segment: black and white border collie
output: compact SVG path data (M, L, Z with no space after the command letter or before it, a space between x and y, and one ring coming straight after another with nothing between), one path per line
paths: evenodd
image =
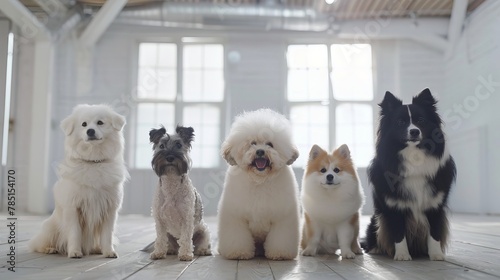
M448 241L449 229L446 211L449 192L456 176L455 164L448 151L442 129L442 121L436 110L436 102L429 89L424 89L421 93L414 97L411 104L405 105L390 92L386 92L384 99L379 105L381 109L376 148L376 154L368 169L368 175L373 188L374 213L366 232L366 241L363 248L370 253L381 253L393 256L395 260L409 260L417 256L427 255L432 260L444 260L444 253Z

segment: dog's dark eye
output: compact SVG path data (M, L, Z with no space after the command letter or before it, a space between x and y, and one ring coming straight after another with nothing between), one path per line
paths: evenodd
M418 125L419 124L423 124L425 121L426 120L422 117L419 117L417 120Z
M87 125L86 121L85 123L84 121L82 124L82 127L86 127Z
M251 144L252 145L256 145L257 144L256 141L252 141Z
M158 147L161 149L164 149L164 144L162 144Z
M97 123L99 125L103 125L103 122L99 120Z
M326 168L322 168L320 171L321 173L325 173L327 171Z
M401 119L400 118L397 122L397 125L400 126L404 126L406 124L405 120Z
M178 143L177 141L176 146L178 149L182 148L182 145L179 141Z
M339 173L340 171L340 169L336 168L335 167L333 171L336 173Z
M273 144L271 142L269 142L267 143L265 144L269 146L272 148L273 148Z

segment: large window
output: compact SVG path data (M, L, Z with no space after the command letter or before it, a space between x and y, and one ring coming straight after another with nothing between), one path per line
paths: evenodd
M152 154L151 145L147 136L151 128L158 128L160 124L164 125L168 132L173 133L178 124L194 127L195 137L191 154L193 167L217 167L219 163L219 148L221 128L222 106L224 99L224 70L223 47L219 44L150 43L149 43L141 43L139 47L137 96L138 100L136 115L135 152L134 162L136 168L150 168Z
M342 144L348 144L355 163L360 167L366 167L373 156L374 149L373 136L373 89L371 47L367 44L338 44L330 45L318 44L316 45L289 45L287 52L288 73L287 96L290 112L290 116L294 129L294 138L302 155L295 163L299 166L304 166L308 158L308 153L313 144L317 144L330 151Z

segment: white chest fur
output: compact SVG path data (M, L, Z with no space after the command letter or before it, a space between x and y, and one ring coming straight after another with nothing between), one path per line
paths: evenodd
M327 224L335 224L351 218L353 214L360 210L363 202L363 196L361 187L358 185L357 181L353 180L338 185L334 188L326 188L318 184L313 180L305 177L303 181L303 188L301 196L304 209L310 217Z
M408 199L403 200L390 198L385 199L388 206L403 209L410 209L417 220L423 218L423 211L430 209L436 208L442 203L444 196L443 192L433 193L432 188L429 184L429 179L435 176L438 171L446 162L449 158L449 154L446 150L442 158L438 158L428 155L424 152L412 145L399 152L403 160L403 170L401 174L401 187L403 192L407 194Z

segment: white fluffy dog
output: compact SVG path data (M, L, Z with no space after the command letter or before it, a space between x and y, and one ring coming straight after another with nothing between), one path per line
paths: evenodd
M117 258L113 245L113 234L118 211L121 206L123 195L123 184L128 177L128 173L124 164L123 153L124 142L122 129L125 124L125 118L115 112L109 107L105 105L78 105L73 110L72 114L62 121L61 127L65 134L65 159L59 168L59 178L54 187L55 209L50 217L44 222L40 233L30 240L28 247L33 251L50 254L55 253L67 254L69 258L79 258L90 253L101 254L108 258Z
M279 260L286 260L295 258L298 252L300 235L299 228L299 220L298 185L292 169L289 165L295 161L299 154L293 142L290 123L284 116L269 109L260 110L244 113L236 118L228 136L222 145L222 156L230 165L227 171L222 195L219 205L219 210L218 234L219 238L218 251L224 257L230 259L250 259L263 253L268 259Z

